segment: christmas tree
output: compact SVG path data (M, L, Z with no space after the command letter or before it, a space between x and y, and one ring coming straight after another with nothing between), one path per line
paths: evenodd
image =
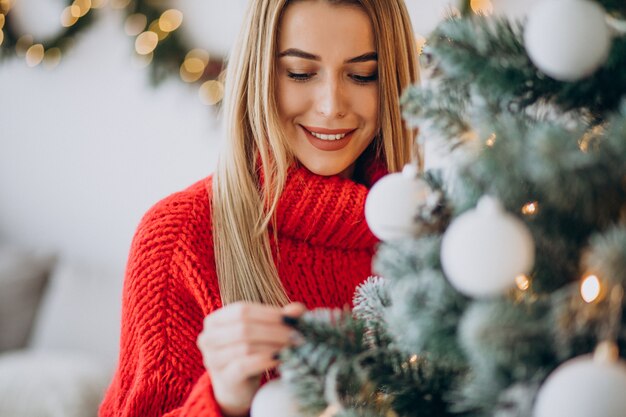
M468 1L463 14L445 19L429 37L423 55L427 81L406 91L402 103L406 121L420 129L420 146L444 146L449 152L450 167L419 172L413 165L380 180L370 192L365 213L372 231L384 241L376 254L374 269L380 277L371 278L356 291L354 311L319 310L308 313L297 325L307 342L282 353L281 375L303 416L385 416L618 417L626 414L626 343L623 287L626 281L626 38L624 31L626 3L614 0L548 0L537 5L523 22L471 13ZM263 411L253 406L253 417L262 417Z

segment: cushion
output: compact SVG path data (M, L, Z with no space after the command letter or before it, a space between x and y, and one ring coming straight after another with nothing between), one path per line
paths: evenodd
M98 361L86 355L39 352L25 350L0 354L0 416L23 417L96 417L98 408L110 377Z
M29 348L34 350L51 351L76 351L95 355L103 363L113 370L118 357L121 314L121 292L123 280L123 272L117 273L107 269L90 265L85 265L62 258L55 266L50 278L49 285L37 315Z
M38 307L51 269L54 263L54 256L36 251L30 251L3 244L0 247L0 352L24 347L27 343Z

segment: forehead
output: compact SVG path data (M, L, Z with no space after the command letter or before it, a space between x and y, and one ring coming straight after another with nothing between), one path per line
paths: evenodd
M278 44L280 51L289 48L297 48L324 57L331 58L335 56L342 58L368 52L376 51L371 20L365 11L356 5L333 5L323 1L298 1L287 6L283 13L279 27Z

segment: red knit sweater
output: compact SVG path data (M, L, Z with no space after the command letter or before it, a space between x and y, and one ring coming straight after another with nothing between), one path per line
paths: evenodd
M196 345L196 339L202 328L204 316L221 307L214 259L211 216L208 191L211 187L211 176L159 202L142 219L132 243L124 285L120 359L117 370L100 409L100 417L222 416L213 394L210 378L203 366L202 356ZM377 240L368 229L364 217L364 203L369 186L385 173L380 164L370 164L364 176L365 185L338 177L323 177L312 174L304 168L292 169L277 209L278 249L280 257L277 265L279 276L290 299L304 303L308 308L323 307L341 307L350 303L356 286L371 274L371 260Z

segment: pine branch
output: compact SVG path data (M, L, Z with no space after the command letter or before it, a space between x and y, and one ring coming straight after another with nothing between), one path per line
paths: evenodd
M406 117L414 124L425 121L434 115L434 123L441 127L448 126L453 129L449 134L460 131L470 123L464 118L475 104L473 99L459 100L459 97L477 96L484 101L481 111L496 114L503 112L514 113L524 112L532 106L540 104L554 105L563 112L575 111L592 116L597 123L603 121L609 113L616 111L626 92L626 72L622 71L626 64L626 37L615 38L608 60L596 73L589 77L574 83L560 82L546 76L533 65L526 52L523 42L523 27L521 23L511 22L504 18L489 18L482 16L474 16L463 19L453 17L441 23L428 40L424 53L430 56L431 64L427 69L433 73L434 82L454 93L449 99L447 94L437 97L437 88L430 92L428 87L421 93L408 89L404 99ZM437 109L444 111L444 115L436 116ZM418 102L427 108L419 109Z

